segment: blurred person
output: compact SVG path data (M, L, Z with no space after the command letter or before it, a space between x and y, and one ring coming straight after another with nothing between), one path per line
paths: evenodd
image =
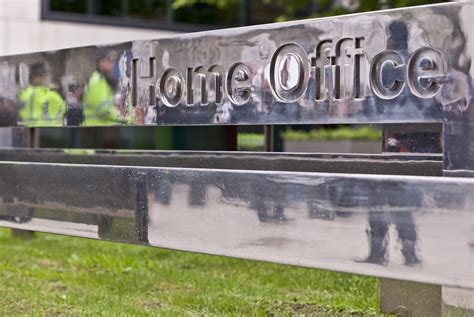
M388 246L389 240L389 228L392 224L398 235L398 238L401 244L401 252L404 258L404 265L411 266L422 263L416 252L417 236L417 231L414 219L414 214L421 208L423 199L423 193L416 188L408 188L395 182L387 182L383 189L372 183L369 193L378 209L369 211L368 216L369 227L367 233L369 244L369 255L363 260L357 262L363 262L383 265L387 265L389 258Z
M8 126L17 125L16 124L18 120L18 110L16 104L14 100L3 97L0 97L0 126L4 126L2 127Z
M368 213L368 221L369 227L367 231L369 243L369 255L362 262L385 265L389 262L389 256L387 248L389 240L389 227L393 224L398 234L398 237L401 243L401 252L404 258L404 264L410 266L422 263L416 252L417 236L417 231L413 215L420 209L423 199L423 193L415 187L409 189L407 187L395 182L386 182L383 188L376 183L370 184L367 188L358 190L365 190L366 194L361 197L370 197L377 209L373 210ZM396 20L392 22L388 25L388 31L387 50L394 50L399 54L404 57L408 56L408 38L409 36L408 27L405 22ZM387 139L387 148L388 152L403 151L403 146L396 137ZM401 103L405 103L404 99Z
M36 63L30 66L30 76L29 80L30 84L20 93L18 99L20 104L19 117L19 123L26 126L30 127L49 126L47 127L62 126L65 114L67 109L66 104L62 97L55 91L48 87L47 80L47 73L43 63Z
M70 84L68 87L68 94L66 98L68 110L67 111L66 118L67 126L80 126L83 120L83 108L81 102L82 97L83 93L83 88L76 84Z
M116 96L117 80L114 75L114 70L117 58L115 52L108 50L100 50L97 56L97 60L96 69L90 78L84 92L83 102L84 110L84 126L105 126L126 123L122 115L116 106Z

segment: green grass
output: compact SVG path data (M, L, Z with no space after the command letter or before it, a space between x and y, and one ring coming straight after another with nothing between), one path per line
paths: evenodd
M340 127L333 129L322 128L309 131L293 130L289 129L283 132L281 135L284 140L302 141L315 140L381 140L381 131L367 126L361 127L356 127L340 126Z
M368 126L355 127L345 126L338 126L340 127L330 129L328 128L321 128L308 131L287 129L281 133L282 139L286 141L301 141L324 140L340 141L349 140L370 140L377 141L381 139L381 131ZM262 151L264 146L264 135L257 133L238 133L237 140L239 150L248 151Z
M251 316L296 315L329 316L376 316L378 301L378 280L374 278L273 264L121 244L46 234L36 234L36 238L27 240L11 237L9 230L0 228L0 315L59 315L128 316L132 315L189 316L202 315Z
M244 151L262 151L264 146L264 136L263 134L253 133L238 133L237 138L238 149Z

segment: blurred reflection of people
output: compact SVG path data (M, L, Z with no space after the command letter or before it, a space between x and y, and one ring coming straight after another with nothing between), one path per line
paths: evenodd
M414 265L420 263L420 260L416 254L416 245L417 241L416 226L413 219L413 213L417 211L421 205L423 195L415 188L409 189L398 183L387 183L381 188L373 184L368 189L367 194L379 209L369 212L368 220L369 224L368 236L369 240L369 255L363 262L385 265L388 260L387 247L389 226L393 223L398 234L402 247L401 251L405 261L405 265ZM405 22L396 20L390 23L388 29L387 49L397 51L397 53L405 57L408 56L408 40L409 34L407 26ZM389 147L400 150L398 142L390 141ZM403 104L405 100L398 101ZM388 208L388 212L383 210Z
M12 126L17 124L18 120L18 109L14 100L0 96L0 126L4 127L5 126Z
M98 234L101 239L115 241L120 241L136 243L148 244L149 240L148 236L149 218L149 207L148 198L150 183L149 185L148 174L144 173L139 173L133 179L130 188L134 188L135 192L134 211L134 217L121 217L113 214L100 214L96 215L96 222L98 226Z
M83 120L83 110L81 102L83 91L82 87L81 87L76 84L70 84L68 87L68 94L66 98L68 110L67 111L66 118L67 126L80 126Z
M207 201L207 186L200 180L194 180L190 182L190 186L188 200L188 204L189 206L198 207L203 207L206 205Z
M387 247L389 226L393 223L398 234L398 237L401 243L401 251L405 261L405 265L414 265L420 263L420 260L416 254L416 245L417 241L416 226L413 219L413 213L421 206L422 194L415 189L409 190L396 183L387 183L382 192L376 189L371 192L379 206L389 206L390 212L378 211L373 211L369 212L369 227L368 234L370 251L368 256L363 262L385 265L388 260Z
M258 220L262 223L278 223L282 224L287 222L288 220L285 215L286 198L287 198L286 188L279 183L275 182L269 182L264 185L265 179L257 179L253 182L250 182L249 185L251 189L251 195L249 201L249 207L257 211Z
M28 127L51 126L62 126L67 107L65 102L61 96L55 91L49 88L47 84L47 73L43 63L36 63L30 66L30 84L19 94L20 112L19 110L20 123Z
M114 69L117 58L115 52L105 49L99 51L97 55L97 61L96 69L90 78L85 90L83 99L84 111L84 126L101 126L114 125L122 123L126 123L115 105L115 97L117 81L114 75Z

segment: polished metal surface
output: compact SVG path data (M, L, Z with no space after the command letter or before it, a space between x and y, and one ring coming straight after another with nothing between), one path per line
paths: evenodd
M382 128L382 151L392 153L442 153L442 124L438 123L439 124L394 124L384 125Z
M443 122L444 168L457 175L470 175L474 169L472 86L473 70L471 61L474 54L473 25L474 5L467 3L445 4L274 24L181 35L157 40L128 42L114 45L94 46L13 56L0 57L0 125L52 126L71 125L103 126L108 125L187 125L339 123L386 123Z
M115 107L122 108L122 118L108 124L161 124L175 125L208 124L293 123L427 122L442 121L444 111L468 111L472 96L472 71L469 66L472 55L472 39L467 36L473 25L474 4L445 4L422 7L383 11L330 18L281 23L182 35L157 40L128 42L121 44L97 47L86 47L5 57L0 57L0 95L2 102L2 125L26 124L46 126L56 117L48 109L34 122L14 109L23 102L17 98L38 74L40 85L57 92L69 104L70 108L88 106L84 94L95 70L103 75L116 93ZM131 102L135 110L127 112ZM106 66L104 60L112 62Z
M442 155L397 154L359 155L355 154L281 153L249 152L217 152L195 151L153 151L115 150L69 149L0 149L0 161L48 162L61 163L108 165L167 167L205 168L222 169L263 170L308 172L382 174L403 175L442 176Z
M305 152L268 152L246 151L204 151L182 150L150 150L128 149L93 149L71 148L26 148L22 147L10 148L0 148L1 160L6 161L11 154L14 157L22 157L18 160L33 160L36 155L53 155L68 156L87 155L91 156L106 155L110 157L123 155L127 157L134 157L134 158L159 156L163 157L204 155L214 157L245 157L252 158L256 157L275 158L309 158L332 159L344 159L348 160L353 159L395 161L442 161L442 154L432 153L399 153L395 152L375 154L355 153L327 153ZM130 165L138 165L133 163Z
M2 226L155 246L283 263L467 288L474 288L472 230L473 226L474 180L464 178L313 173L170 168L83 165L16 162L0 162L0 182Z
M409 142L419 130L393 130L394 124L434 124L436 128L429 144L418 135L416 147L430 147L423 153L384 153L380 155L269 153L14 149L0 149L0 226L133 243L372 275L389 278L474 289L474 179L452 176L474 176L474 118L473 97L474 5L455 3L274 24L176 36L172 38L0 57L0 126L19 126L198 125L371 123L385 125L384 143L387 151L402 152L401 134L408 133ZM389 132L398 144L393 148Z

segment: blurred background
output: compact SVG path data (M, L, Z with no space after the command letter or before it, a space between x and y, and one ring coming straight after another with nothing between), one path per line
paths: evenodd
M109 43L119 41L162 37L181 32L189 32L268 23L315 17L331 16L350 13L444 2L443 0L173 0L0 0L0 55L6 55L84 45Z
M154 39L184 32L191 32L317 17L444 2L441 0L213 0L0 0L0 55L8 55L78 46L101 44L140 39ZM138 127L75 129L41 129L35 146L48 147L93 148L120 148L182 150L263 150L265 142L263 127ZM363 127L331 126L324 129L316 126L278 126L272 129L272 151L349 152L377 153L381 151L381 132L375 127ZM5 134L7 130L1 129L0 134Z

